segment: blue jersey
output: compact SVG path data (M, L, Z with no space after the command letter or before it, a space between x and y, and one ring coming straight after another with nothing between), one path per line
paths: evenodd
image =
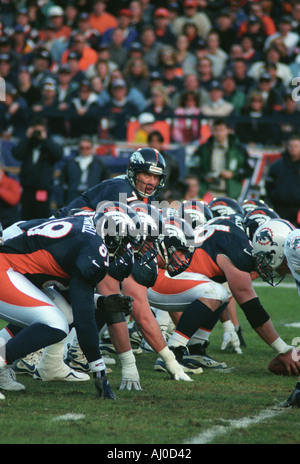
M72 217L68 218L44 221L43 220L31 221L21 224L23 233L7 241L0 249L0 265L6 268L10 267L22 274L40 288L55 283L59 288L68 287L70 303L73 311L74 323L81 347L89 361L95 360L100 357L98 331L95 319L94 294L94 288L106 275L109 263L108 251L100 236L96 232L89 218L81 217Z
M227 256L232 262L236 268L242 271L250 273L255 270L254 260L252 256L252 245L244 231L230 219L222 218L218 218L209 222L197 230L197 237L198 243L202 245L195 251L190 265L186 272L196 272L205 275L210 278L221 282L226 280L222 270L217 266L217 256L221 254Z
M137 190L133 188L128 179L127 176L120 176L103 181L82 194L68 205L60 210L56 215L58 217L68 216L71 210L78 209L87 209L95 211L99 203L109 201L116 201L129 204L135 201L141 201L142 199L138 194ZM153 200L155 197L150 197L149 201Z

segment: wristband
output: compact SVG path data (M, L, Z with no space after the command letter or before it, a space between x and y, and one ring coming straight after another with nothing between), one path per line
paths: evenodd
M284 354L293 349L293 347L288 345L279 337L271 344L270 345L274 351L278 354Z
M104 371L105 373L105 364L103 358L101 358L97 360L89 363L90 372L97 372Z

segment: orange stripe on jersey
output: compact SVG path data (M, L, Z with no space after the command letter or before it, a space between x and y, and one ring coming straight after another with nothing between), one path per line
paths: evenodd
M60 277L67 280L70 276L64 272L54 259L52 255L48 251L44 250L39 250L33 253L25 254L14 254L6 253L0 254L0 269L7 269L11 267L16 271L22 274L28 274L32 275L37 274L44 274L49 275L55 277Z
M177 294L182 293L202 283L206 283L207 281L196 280L178 279L173 279L165 275L165 271L159 268L157 278L155 284L152 288L155 292L163 294Z
M24 293L13 284L10 279L6 271L5 272L1 271L0 274L0 287L1 301L5 303L17 306L26 307L51 306L51 304L45 302L45 301L37 299L28 295Z
M186 272L190 272L197 273L207 276L208 278L212 278L218 276L224 276L223 271L219 267L213 260L206 251L201 248L195 250L191 263L188 268Z

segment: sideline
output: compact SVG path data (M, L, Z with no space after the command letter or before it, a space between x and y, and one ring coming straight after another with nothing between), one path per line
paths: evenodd
M244 417L240 419L232 420L224 420L225 425L215 426L201 433L187 441L183 444L209 444L218 436L225 435L230 432L236 429L247 428L251 426L272 418L288 411L289 409L278 408L274 407L274 408L263 410L257 415L252 417Z

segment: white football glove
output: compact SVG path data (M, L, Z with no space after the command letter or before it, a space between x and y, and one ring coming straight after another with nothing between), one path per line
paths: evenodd
M127 352L119 355L122 367L122 380L120 385L119 390L123 390L126 389L130 391L135 390L137 391L142 390L140 383L139 373L136 366L135 359L133 352L131 350Z
M174 354L168 347L166 347L161 351L159 353L165 364L165 366L168 372L174 380L179 381L179 380L186 381L193 381L183 370L182 366L178 363Z
M233 324L230 320L229 320L222 323L223 329L223 337L221 346L221 350L224 350L231 345L236 353L238 354L242 354L242 351L240 347L240 341Z

